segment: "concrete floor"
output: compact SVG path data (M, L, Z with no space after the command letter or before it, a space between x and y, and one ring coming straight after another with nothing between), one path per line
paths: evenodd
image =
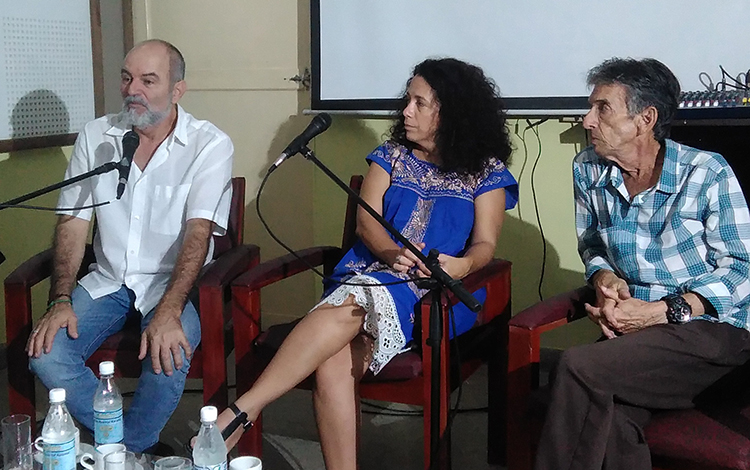
M318 470L324 467L313 416L310 391L292 390L264 410L264 470ZM386 412L367 404L363 404L361 470L391 469L416 470L422 469L422 422L421 409L398 404L375 403L375 405L388 408ZM454 422L452 437L452 460L454 469L498 470L503 468L486 464L486 447L487 413L483 411L472 411L458 414ZM162 433L161 441L171 446L180 454L183 443L198 431L199 423L199 411L202 404L201 380L189 380L177 410ZM482 368L464 384L461 409L486 408L486 369ZM8 414L6 369L0 372L0 417ZM118 384L125 392L134 390L136 381L122 380ZM40 384L37 388L38 403L46 403L46 390ZM47 406L41 406L38 418L43 419ZM409 415L391 416L405 410Z

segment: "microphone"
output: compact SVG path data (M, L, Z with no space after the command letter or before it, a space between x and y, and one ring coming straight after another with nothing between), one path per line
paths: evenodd
M138 134L131 130L129 131L123 136L122 143L123 154L121 159L117 166L119 173L119 179L116 198L119 200L123 195L129 174L132 161L136 150L139 145L139 138Z
M314 117L306 129L293 140L283 151L277 160L271 166L268 171L268 175L285 161L285 160L301 151L313 138L327 130L330 127L332 120L330 115L326 113L321 113Z

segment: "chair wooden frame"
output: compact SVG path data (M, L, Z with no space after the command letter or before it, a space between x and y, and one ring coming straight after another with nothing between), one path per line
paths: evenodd
M232 351L234 338L228 302L230 281L259 263L259 248L254 245L243 245L245 182L243 177L236 177L232 179L233 192L229 224L226 234L222 237L214 237L215 247L215 260L204 268L196 284L201 325L201 344L194 353L188 378L204 378L203 402L223 408L228 405L227 358ZM6 330L8 341L8 365L9 401L11 413L21 413L36 417L35 380L28 367L28 357L25 351L25 346L32 329L32 303L31 288L49 276L52 269L52 249L48 249L25 261L5 279ZM124 331L111 336L102 345L87 361L87 365L96 371L98 363L103 360L115 361L116 375L122 377L140 377L141 365L137 358L140 341L139 331ZM84 276L90 263L94 261L93 248L88 244L78 277Z
M232 284L232 309L235 328L237 391L238 396L248 390L267 363L268 358L259 358L254 344L261 334L261 311L260 306L261 288L308 270L308 265L322 266L328 274L355 240L356 203L351 197L348 201L342 248L327 246L309 248L296 253L300 257L289 255L262 263L236 279ZM482 269L464 279L463 283L470 292L483 287L487 287L487 300L478 316L477 325L482 325L484 335L482 347L488 348L480 355L489 362L488 405L488 462L497 463L504 462L505 374L507 359L507 322L510 318L510 299L511 265L508 261L495 259ZM423 344L421 352L403 353L392 360L375 379L366 376L360 385L361 398L403 403L424 406L424 452L427 457L430 453L430 433L431 359L430 346ZM441 344L441 377L440 432L445 432L448 419L450 392L458 386L458 367L451 368L450 342L448 336L448 328L444 328ZM262 455L262 418L258 417L254 427L244 433L239 445L240 454ZM461 378L468 378L482 363L480 356L472 357L462 350ZM406 378L389 376L389 368L408 363L410 359L419 366ZM430 300L428 294L421 304L422 331L428 331ZM449 306L458 302L451 296L442 299L443 324L450 325L448 318ZM439 468L450 468L449 446L443 446ZM349 185L358 192L363 177L355 175ZM426 458L424 468L428 468L430 459Z
M507 465L509 470L532 470L542 424L540 419L528 415L534 409L531 401L532 391L539 387L541 334L587 316L584 307L584 303L596 303L595 291L589 286L584 286L548 299L518 313L509 321L509 345L508 378ZM644 431L652 453L652 463L654 470L735 470L739 467L720 465L721 460L732 461L726 455L735 455L734 460L747 460L736 454L750 451L747 417L742 416L741 409L730 404L722 413L736 414L742 425L739 431L697 410L683 410L655 415ZM733 440L739 435L745 439L741 450ZM691 454L704 461L698 462L687 456ZM717 463L706 463L707 459Z

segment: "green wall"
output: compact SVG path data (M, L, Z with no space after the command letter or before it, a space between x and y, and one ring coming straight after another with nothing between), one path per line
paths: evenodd
M54 183L62 179L72 147L29 150L0 154L0 203ZM56 217L53 212L18 209L0 210L0 249L8 259L0 266L0 279L4 280L9 273L25 260L50 246ZM43 312L47 295L48 283L42 283L35 291L34 310L38 316ZM25 204L52 207L56 205L59 191L29 201ZM0 322L0 341L5 342L5 314ZM0 294L0 303L5 313L4 288Z

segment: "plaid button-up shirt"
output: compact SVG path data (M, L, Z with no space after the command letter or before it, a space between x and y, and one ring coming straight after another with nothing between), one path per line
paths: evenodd
M667 140L661 176L655 186L630 198L620 170L616 165L596 155L592 147L585 148L573 162L578 249L585 266L587 280L599 269L609 269L627 282L632 296L645 301L656 301L668 294L691 292L699 294L715 307L717 316L702 315L703 320L726 322L740 328L750 329L748 310L750 306L750 214L738 180L725 160L718 154L702 151Z

